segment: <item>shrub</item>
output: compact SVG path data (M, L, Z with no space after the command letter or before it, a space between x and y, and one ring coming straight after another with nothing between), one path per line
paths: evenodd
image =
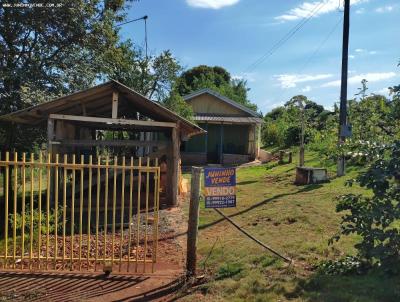
M372 197L363 195L349 194L340 196L336 211L343 213L340 233L330 241L339 240L341 235L358 234L362 239L356 246L360 258L367 261L372 264L377 264L386 267L394 273L400 262L400 227L399 223L400 219L400 141L397 141L390 145L374 146L370 148L371 152L364 151L363 156L373 158L374 159L365 172L361 173L356 179L346 183L350 186L355 182L364 188L372 190Z
M25 235L27 238L30 234L26 230L31 228L31 213L30 208L28 203L26 206L25 217L24 226L25 224ZM52 209L49 214L49 226L48 230L51 234L55 232L55 209ZM33 230L35 230L35 236L37 236L38 229L39 225L39 210L34 208L33 213ZM42 210L41 217L41 222L40 226L42 235L47 233L47 213ZM16 219L16 231L21 234L22 228L23 216L17 212ZM61 206L58 210L58 220L57 231L61 229L62 225L61 220L62 222L62 209ZM10 214L9 219L10 225L14 225L14 214Z

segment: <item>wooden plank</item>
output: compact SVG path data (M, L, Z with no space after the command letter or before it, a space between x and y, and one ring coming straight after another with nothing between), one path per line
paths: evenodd
M118 103L119 95L117 91L113 91L112 96L112 117L113 119L117 119L118 115Z
M70 115L54 114L50 114L49 117L53 119L60 120L67 120L72 121L92 123L96 123L112 125L143 126L156 127L171 128L175 128L177 124L170 122L166 122L146 121L140 120L120 119L106 118L94 117L82 116Z
M164 147L169 145L169 142L165 141L149 141L127 140L92 140L84 139L82 140L54 140L49 143L52 145L57 145L80 146L112 146L114 147L129 146L152 147L154 146L159 147Z

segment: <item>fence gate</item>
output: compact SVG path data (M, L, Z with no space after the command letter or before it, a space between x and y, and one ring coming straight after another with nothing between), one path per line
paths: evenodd
M0 269L5 270L86 271L141 272L154 272L157 256L160 170L157 161L146 158L133 159L100 157L67 155L40 155L37 159L32 153L29 158L24 153L20 156L15 152L12 157L7 153L4 160L0 162L0 199L2 212L0 230L1 235L0 246Z

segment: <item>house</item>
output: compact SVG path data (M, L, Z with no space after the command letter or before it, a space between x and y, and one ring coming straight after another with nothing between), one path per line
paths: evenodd
M188 94L182 98L192 107L194 114L194 119L200 127L206 131L206 133L192 137L181 145L181 151L182 165L197 165L212 164L235 165L245 163L253 160L258 157L260 146L260 134L261 126L263 121L260 115L252 110L238 103L207 88Z

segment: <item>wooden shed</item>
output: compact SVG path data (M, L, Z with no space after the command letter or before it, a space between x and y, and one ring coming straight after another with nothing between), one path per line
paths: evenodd
M201 135L192 138L182 145L182 165L217 163L218 164L233 165L240 164L254 160L258 157L260 146L260 131L263 120L259 114L240 104L211 90L206 88L184 96L184 100L191 106L194 112L194 119L205 132Z
M166 164L166 203L170 205L176 205L178 201L178 191L180 152L181 141L186 141L196 135L206 133L203 129L169 110L156 102L152 101L126 86L113 80L103 84L32 107L5 115L0 117L1 120L13 123L20 123L35 126L47 124L48 151L52 153L65 154L95 155L102 148L115 148L120 156L158 158ZM107 133L111 137L104 137L104 133Z

